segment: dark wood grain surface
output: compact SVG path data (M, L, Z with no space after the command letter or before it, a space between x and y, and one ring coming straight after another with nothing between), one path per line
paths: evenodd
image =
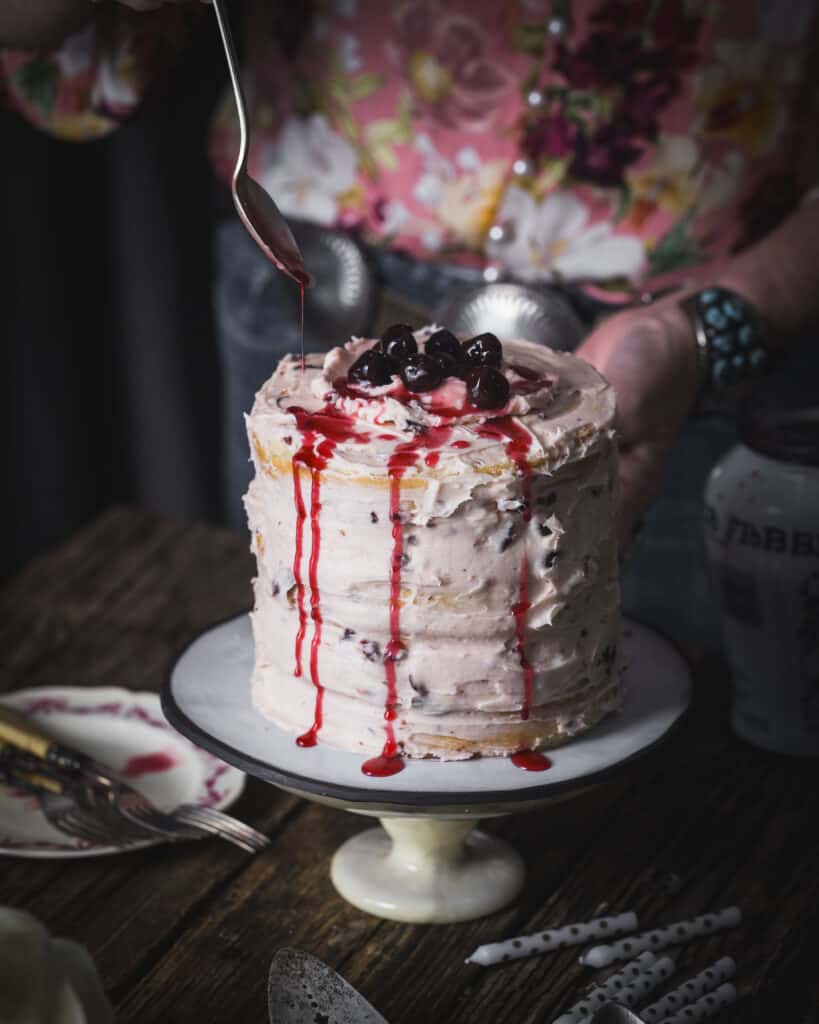
M819 972L814 951L819 937L819 767L815 762L766 755L734 739L727 728L728 687L723 665L707 662L696 666L694 707L684 728L652 758L581 796L539 811L492 820L483 827L512 841L527 862L524 895L508 910L475 922L448 926L411 926L384 921L359 912L336 895L328 875L329 858L338 845L365 825L363 818L301 801L252 778L232 811L273 837L272 848L253 857L216 840L165 846L109 857L52 862L0 857L0 903L27 909L54 931L88 946L122 1022L265 1022L266 976L272 955L285 944L307 950L339 969L394 1024L548 1023L579 997L588 983L607 974L580 967L571 949L487 969L463 963L476 944L590 918L605 903L611 912L634 909L646 925L670 922L736 903L746 915L742 928L696 941L679 952L679 978L695 973L723 954L735 956L740 1002L717 1020L801 1024L819 1019ZM0 692L40 685L117 686L158 691L177 653L208 625L249 608L252 565L245 538L198 525L157 519L135 510L116 509L10 581L0 593Z

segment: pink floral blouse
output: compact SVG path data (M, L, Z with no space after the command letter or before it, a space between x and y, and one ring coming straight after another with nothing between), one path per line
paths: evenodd
M560 278L634 287L698 264L723 258L795 203L814 172L816 87L808 71L810 43L817 21L814 0L722 0L378 0L341 0L320 4L288 57L279 5L259 1L248 19L246 58L251 116L251 169L289 217L354 230L368 241L400 248L424 259L498 267L524 282ZM0 61L7 102L39 125L67 138L95 137L134 109L153 73L179 39L180 17L176 8L94 23L52 55L4 53ZM238 141L233 105L227 97L215 116L210 148L217 173L229 178Z

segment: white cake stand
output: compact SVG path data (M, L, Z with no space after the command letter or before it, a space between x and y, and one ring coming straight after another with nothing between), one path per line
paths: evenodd
M362 756L319 745L312 748L297 747L294 736L263 718L251 705L250 682L254 653L249 617L242 616L216 626L197 638L179 657L162 692L162 708L171 724L195 743L241 769L290 792L324 804L379 818L382 826L354 836L337 850L331 864L332 881L342 896L357 907L378 916L409 922L453 922L479 917L501 908L517 896L525 880L522 859L508 843L474 829L478 819L526 810L571 795L609 777L612 772L653 749L682 718L690 699L690 673L682 657L667 641L643 626L626 621L623 639L625 698L623 710L572 742L548 753L553 766L544 772L526 772L504 758L482 758L461 762L407 761L404 771L386 778L370 778L361 772Z

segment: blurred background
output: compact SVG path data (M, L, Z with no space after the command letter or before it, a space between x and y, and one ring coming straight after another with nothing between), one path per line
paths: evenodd
M179 59L150 93L136 116L104 140L74 144L53 139L0 106L0 336L3 350L2 395L8 441L3 446L4 525L0 545L0 574L6 577L29 558L56 544L111 503L134 503L170 516L219 521L219 385L212 317L211 251L214 222L230 208L224 185L217 184L207 157L208 124L226 77L225 62L211 17L199 18Z

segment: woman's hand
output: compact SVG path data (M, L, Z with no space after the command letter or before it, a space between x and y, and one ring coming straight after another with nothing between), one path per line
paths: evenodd
M647 307L614 314L603 321L581 345L576 354L592 364L613 386L617 400L617 424L620 454L621 507L619 529L621 548L628 544L645 509L657 492L668 452L684 419L695 402L701 381L695 337L687 318L677 305L678 296Z

